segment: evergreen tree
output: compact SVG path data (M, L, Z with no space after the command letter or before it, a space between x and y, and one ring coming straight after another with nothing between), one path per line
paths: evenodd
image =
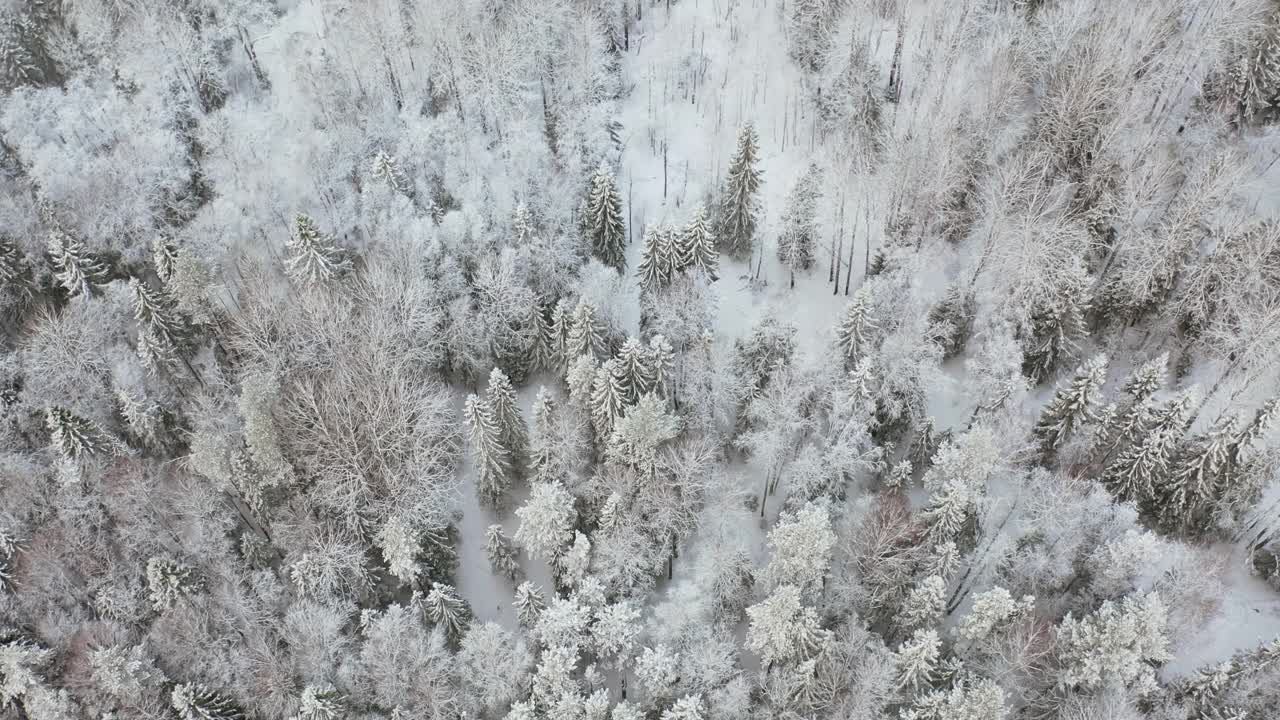
M160 555L149 558L146 567L146 579L149 599L154 609L160 611L170 610L181 597L192 595L202 589L203 583L193 567L168 555Z
M756 133L751 123L747 123L739 132L736 151L730 161L726 185L721 199L718 237L722 250L735 257L746 257L752 250L759 214L757 194L761 183L761 173L758 166L758 142Z
M295 216L295 229L286 243L288 256L284 263L287 275L296 282L315 283L327 282L349 268L349 262L342 250L338 248L333 237L322 233L313 220L305 214L299 213Z
M856 365L859 359L871 350L872 338L879 325L870 314L870 292L865 286L858 289L846 307L840 324L837 329L837 343L844 356L846 368Z
M1184 394L1168 402L1156 416L1153 424L1142 439L1108 465L1103 476L1104 483L1120 498L1145 503L1153 500L1155 487L1167 474L1190 414L1191 406L1190 395Z
M546 605L542 591L531 582L526 581L517 587L513 604L517 612L517 618L521 625L528 629L534 627Z
M496 366L491 372L486 394L488 408L492 417L498 428L503 448L512 467L519 468L526 462L528 450L528 436L527 427L517 404L515 392L508 377Z
M648 350L633 335L624 342L615 360L625 404L632 405L653 387L653 377L650 363L651 359Z
M674 349L662 334L658 334L650 338L646 360L650 382L649 387L665 397L667 393L667 387L671 379L675 361Z
M472 394L466 399L464 411L477 472L476 486L481 499L495 507L501 503L509 484L510 457L502 443L502 433L494 417L489 403Z
M80 294L91 295L95 288L106 281L106 272L99 262L91 256L80 242L59 229L50 230L48 246L49 256L55 270L55 276L71 297Z
M232 700L198 683L180 683L174 687L171 696L171 705L183 720L240 720L246 716Z
M299 705L298 720L339 720L346 715L344 696L330 685L319 687L307 685L301 695Z
M625 223L622 211L622 205L613 174L602 164L592 177L584 221L587 237L594 253L601 261L621 272L625 266Z
M567 365L572 365L574 361L582 355L591 354L601 354L604 344L601 329L597 321L594 307L587 303L580 300L573 312L569 331L565 361Z
M399 167L397 160L391 155L383 151L378 151L374 156L371 163L371 171L374 178L385 184L393 191L400 194L408 195L408 184Z
M940 655L941 640L935 630L917 629L909 640L903 642L896 653L896 661L898 680L897 685L899 689L924 687L930 684L935 673Z
M1114 454L1131 448L1143 435L1151 423L1154 415L1153 395L1166 381L1167 354L1140 365L1130 376L1122 387L1122 392L1127 398L1123 407L1116 410L1114 416L1099 419L1097 450L1103 451L1102 462L1108 462Z
M929 317L931 332L937 339L943 350L944 360L958 356L963 350L972 332L976 309L976 300L974 294L966 290L965 286L960 283L954 283L949 286L947 296L930 310Z
M1042 451L1047 455L1052 453L1073 433L1083 425L1094 420L1101 388L1106 379L1107 361L1106 356L1098 355L1078 368L1074 378L1064 387L1060 387L1041 415L1034 432L1040 442Z
M1233 440L1230 447L1231 461L1233 468L1239 468L1243 466L1246 459L1246 453L1252 447L1270 430L1280 413L1280 398L1272 398L1263 404L1255 413L1253 418Z
M565 370L569 364L576 356L570 355L570 342L574 313L567 300L562 298L555 305L552 310L550 324L546 330L547 336L543 341L554 364L554 369Z
M1159 507L1164 526L1172 530L1186 530L1196 527L1202 529L1207 520L1206 509L1224 494L1230 478L1232 466L1231 444L1236 434L1234 418L1228 418L1206 433L1197 436L1177 458L1166 483L1160 490L1162 496Z
M654 224L645 229L641 261L637 269L637 273L642 288L651 292L661 289L670 283L678 266L678 249L676 245L677 236L668 226Z
M778 242L777 252L779 260L791 269L791 287L795 284L794 278L796 270L808 270L814 261L814 248L817 231L816 216L817 202L821 195L821 172L816 164L811 164L804 175L797 181L790 194L782 220L783 230Z
M548 474L555 461L554 438L552 434L552 425L557 408L555 400L546 387L540 387L535 397L532 410L533 430L531 438L530 474L537 481L549 480Z
M512 542L503 532L501 525L495 524L488 527L486 534L486 551L491 569L496 573L504 575L513 581L520 579L523 573L516 556L516 550Z
M132 294L134 314L141 330L150 334L167 346L176 346L183 334L183 327L174 307L172 300L162 291L153 290L135 277L129 279L129 287Z
M678 235L678 268L683 271L687 269L705 274L710 281L718 280L718 252L715 245L716 239L709 222L705 206L700 204L696 208L689 222Z
M467 605L457 594L453 586L436 582L431 587L423 602L424 613L437 626L443 628L450 643L456 647L470 625L472 617L470 609Z
M1073 357L1079 339L1086 335L1085 314L1088 310L1087 298L1083 296L1085 289L1072 287L1053 302L1048 303L1031 313L1029 336L1025 338L1025 349L1022 367L1023 373L1033 384L1039 384L1048 378L1064 359Z
M592 423L601 446L611 435L618 419L623 414L626 403L626 390L623 377L620 371L616 360L610 359L601 365L596 372L592 385L591 408Z
M54 448L68 461L74 462L108 449L110 444L102 431L91 421L81 417L64 408L57 406L50 406L46 412L46 422Z
M170 283L174 275L179 257L179 251L174 244L162 237L158 236L152 242L152 255L155 272L162 282L166 284Z

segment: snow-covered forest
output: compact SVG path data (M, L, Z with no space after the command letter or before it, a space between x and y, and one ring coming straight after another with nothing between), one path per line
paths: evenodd
M1280 0L0 0L0 720L131 720L1274 720L1280 706Z

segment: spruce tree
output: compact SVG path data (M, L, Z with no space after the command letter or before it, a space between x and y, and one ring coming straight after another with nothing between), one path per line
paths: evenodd
M500 433L502 445L513 468L522 468L527 459L528 447L528 436L527 427L518 407L515 392L508 377L496 366L491 372L487 389L487 405Z
M710 281L718 280L718 252L715 245L716 239L709 222L705 206L700 204L696 208L689 222L679 234L677 251L678 257L678 269L704 274Z
M305 214L299 213L295 217L295 229L285 244L289 254L285 261L285 269L288 276L296 282L302 282L311 284L327 282L348 269L349 263L343 251L337 246L333 237L322 233L313 220Z
M791 286L794 287L795 272L809 269L813 264L815 239L817 231L816 218L816 206L821 193L821 172L816 164L811 164L807 171L797 182L790 193L782 221L783 229L778 241L777 256L791 271Z
M516 581L522 577L523 572L517 559L517 552L511 540L504 534L501 525L495 524L488 527L486 533L486 552L490 566L493 572L506 576L509 580Z
M1085 315L1089 304L1076 292L1068 292L1056 300L1032 313L1030 337L1025 339L1025 349L1022 367L1023 373L1033 384L1039 384L1049 377L1063 360L1073 356L1078 340L1086 334Z
M536 480L542 481L552 479L547 477L555 458L553 445L554 441L551 428L556 410L556 403L550 392L544 387L540 387L535 398L532 410L533 430L531 441L530 474Z
M1157 414L1152 425L1140 441L1119 456L1107 466L1102 480L1119 498L1145 503L1154 499L1154 489L1167 473L1189 418L1191 409L1191 400L1189 394L1183 394L1167 403Z
M146 564L145 573L149 599L155 611L164 611L172 608L180 598L194 594L203 588L204 583L193 567L165 554L151 557Z
M721 199L718 237L722 250L735 257L744 258L751 253L758 220L758 192L761 182L761 173L758 166L758 140L753 126L749 121L739 132L736 150L730 161L725 188Z
M170 283L175 272L179 256L179 252L176 246L171 242L162 237L157 236L152 243L152 255L154 268L157 275L163 283Z
M623 217L621 201L613 175L603 163L593 175L587 201L585 223L586 234L594 253L602 262L621 271L625 268L625 222Z
M393 191L400 194L408 195L408 183L400 169L397 160L392 156L384 151L379 151L374 155L371 165L371 171L374 178L385 184Z
M599 354L603 349L604 343L600 327L596 319L595 308L581 299L573 312L568 336L566 358L566 365L572 365L580 356L588 354Z
M492 410L487 402L472 393L465 401L464 414L468 429L477 475L476 487L481 499L493 507L500 504L509 485L508 473L510 468L510 458L502 442L502 432L494 418Z
M646 358L646 362L648 371L649 387L663 396L667 396L667 388L674 369L675 357L674 349L662 334L658 334L650 337Z
M1034 432L1040 442L1042 451L1047 455L1052 453L1074 432L1085 424L1094 420L1101 388L1106 379L1107 361L1105 355L1098 355L1079 367L1073 379L1064 387L1060 387L1041 415Z
M635 337L629 337L620 349L616 360L624 401L628 405L633 404L652 388L653 380L649 352Z
M637 272L642 288L651 292L663 288L671 282L678 263L678 249L675 244L676 236L670 228L662 225L651 225L646 229L643 242L642 257Z
M1170 530L1186 530L1203 525L1207 520L1205 512L1210 505L1220 498L1231 473L1231 443L1236 434L1234 419L1228 418L1206 433L1196 436L1176 459L1167 481L1161 490L1160 512L1163 525Z
M135 277L129 279L129 288L132 294L134 314L141 331L151 333L158 341L170 346L176 346L183 335L183 326L171 300L165 292L152 289Z
M1097 450L1102 452L1101 462L1106 463L1117 453L1128 450L1143 436L1154 417L1153 395L1166 381L1167 353L1136 368L1122 387L1122 392L1127 398L1123 406L1116 409L1114 415L1100 419L1098 431L1099 439Z
M551 312L551 321L546 330L547 336L544 342L555 365L555 369L562 371L566 370L569 363L575 357L570 354L570 342L574 311L567 299L558 300Z
M109 445L104 435L93 422L79 416L64 408L57 406L50 406L46 412L46 422L54 448L68 461L78 461L86 457L104 451Z
M533 628L546 606L544 596L541 590L531 582L526 581L517 587L513 603L516 609L518 622L525 628Z
M626 403L626 392L623 378L616 360L610 359L601 365L596 372L592 385L591 408L591 416L597 439L602 446L609 438L619 417L623 414Z
M471 623L472 613L467 603L460 598L453 586L436 582L431 587L423 603L424 612L433 624L443 628L450 643L456 647Z
M972 332L976 309L975 296L960 283L952 283L949 287L946 296L930 310L929 319L931 330L942 346L944 360L958 356L963 350Z
M180 683L174 687L171 696L171 705L183 720L240 720L246 716L232 700L198 683Z
M837 343L844 357L846 368L856 365L859 359L871 350L871 341L873 334L878 327L878 323L870 314L870 296L869 291L865 286L858 289L846 307L837 332Z
M81 243L59 229L50 230L48 246L49 256L55 270L55 276L71 297L80 294L91 295L95 288L106 281L106 270L87 251Z

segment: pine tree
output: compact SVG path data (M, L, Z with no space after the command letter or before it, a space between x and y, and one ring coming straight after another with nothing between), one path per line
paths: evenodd
M935 630L918 629L914 631L912 638L903 642L896 652L896 663L899 689L916 688L929 685L934 675L940 656L941 641Z
M855 365L862 356L871 350L872 337L879 325L870 314L870 292L865 286L858 289L846 307L837 332L837 343L844 356L847 368Z
M705 206L700 204L696 208L689 222L678 235L678 270L690 270L696 273L703 273L710 281L718 280L718 252L715 245L716 239L709 222Z
M286 243L289 255L285 262L285 269L288 276L296 282L315 283L327 282L348 269L349 262L344 253L336 244L334 238L321 232L313 220L305 214L299 213L295 216L295 229Z
M1098 430L1099 438L1097 449L1103 451L1102 462L1108 462L1114 453L1130 449L1145 433L1154 416L1154 408L1151 399L1154 394L1165 382L1168 357L1166 353L1138 367L1122 386L1122 393L1128 398L1122 409L1117 409L1113 417L1107 418L1100 417Z
M963 350L972 332L976 309L975 296L960 283L954 283L949 286L946 296L930 310L929 317L931 331L938 340L943 350L944 360L958 356Z
M488 527L486 534L486 551L491 569L496 573L504 575L513 581L520 579L523 573L516 556L516 550L512 542L503 532L501 525L494 524Z
M1052 453L1073 433L1085 424L1094 420L1101 388L1106 379L1107 361L1106 356L1098 355L1078 368L1075 376L1068 385L1059 388L1042 413L1034 432L1041 444L1042 451L1047 455Z
M133 297L133 308L136 319L142 331L150 333L160 342L169 346L176 346L183 334L183 327L174 307L172 300L162 291L153 290L135 277L129 279L129 287Z
M146 567L146 577L149 599L154 609L158 611L168 610L182 597L191 595L200 591L203 587L203 583L193 567L168 555L160 555L149 558Z
M725 189L721 200L718 238L724 251L736 257L745 257L751 252L758 220L758 192L761 182L761 175L758 165L758 142L756 133L751 123L747 123L739 132L736 150L730 161Z
M567 351L565 356L567 365L572 365L577 358L586 354L599 354L603 349L604 343L600 327L596 319L595 308L581 299L573 311L568 338Z
M513 213L512 229L515 242L518 246L528 244L533 240L534 230L534 218L524 201L519 201Z
M611 530L617 526L622 511L621 504L621 497L616 491L611 493L605 501L602 507L599 515L598 524L600 530L607 531Z
M1254 417L1233 440L1230 447L1232 468L1239 468L1244 465L1247 451L1256 444L1270 430L1280 413L1280 398L1272 398L1263 404L1255 413Z
M528 435L527 428L516 401L516 395L509 379L500 369L495 367L491 372L486 393L488 407L491 415L498 428L503 448L512 467L522 468L527 459L528 449Z
M570 342L574 313L567 300L562 298L557 302L552 310L550 326L546 329L547 335L544 341L555 367L550 369L566 370L569 363L577 357L570 354Z
M1039 384L1048 378L1064 359L1072 358L1079 339L1086 334L1085 314L1088 310L1087 299L1082 296L1084 291L1077 288L1064 293L1054 302L1049 303L1032 313L1030 321L1030 336L1025 340L1026 348L1022 365L1023 374L1034 384Z
M91 421L81 417L64 408L57 406L50 406L46 412L46 422L54 448L68 461L75 462L108 449L110 444L102 431Z
M674 349L662 334L657 334L650 338L646 359L650 382L649 387L664 397L667 395L667 388L674 369L675 358Z
M384 151L378 151L374 156L371 163L371 171L374 178L384 183L393 191L400 194L408 195L408 184L399 167L397 160L392 156Z
M626 388L616 360L610 359L601 365L597 371L592 384L591 409L592 422L597 438L602 445L611 436L615 424L624 411L626 404Z
M535 397L532 410L533 432L531 437L530 474L537 481L549 480L548 474L555 461L554 439L552 433L553 423L557 409L555 400L546 387L540 387Z
M653 387L653 380L649 352L633 335L625 341L615 360L620 380L624 402L629 405L634 404L640 396L648 392Z
M1156 416L1153 424L1140 441L1108 465L1102 479L1107 486L1120 498L1145 503L1153 500L1155 487L1167 473L1185 428L1191 409L1190 395L1184 394L1168 402Z
M1164 527L1174 530L1187 530L1193 527L1202 527L1206 520L1206 508L1224 494L1232 470L1231 443L1236 434L1234 419L1228 418L1206 433L1198 436L1190 443L1188 448L1177 457L1166 485L1160 489L1162 496L1159 507Z
M501 431L494 417L489 403L472 394L466 399L464 411L478 476L476 486L481 499L494 507L500 504L509 485L510 458L502 442Z
M171 696L171 705L183 720L240 720L246 716L232 700L198 683L180 683L174 687Z
M936 575L929 575L922 580L911 590L903 604L897 619L899 626L904 630L912 630L932 625L941 618L946 604L947 597L946 593L947 585L943 577Z
M794 275L797 270L808 270L813 264L816 232L816 206L821 193L821 172L816 164L811 164L804 175L797 181L790 194L782 220L783 230L778 242L777 254L779 259L791 269L791 286L794 287Z
M521 625L527 628L532 628L537 622L546 605L542 591L530 581L526 581L517 587L513 604L517 612L517 618Z
M471 610L457 594L453 586L436 582L431 587L423 603L424 611L433 624L443 628L451 644L456 646L468 628L471 622Z
M621 272L625 267L625 222L623 217L621 201L612 172L602 164L592 177L584 221L587 237L596 256L607 265L614 267Z
M652 292L662 288L670 283L678 266L678 249L676 245L676 234L666 225L650 225L646 230L644 235L641 261L636 271L643 290Z
M48 246L49 256L55 270L55 275L59 282L71 296L92 294L95 288L106 280L106 270L87 251L81 243L59 229L50 230Z
M162 237L158 236L152 242L152 255L155 272L162 282L167 284L172 281L180 253L174 244Z
M331 685L326 685L319 687L307 685L302 692L299 703L298 720L339 720L346 716L345 697Z

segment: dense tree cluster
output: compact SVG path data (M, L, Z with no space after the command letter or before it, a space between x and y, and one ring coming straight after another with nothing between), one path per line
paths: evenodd
M1280 9L1273 0L1036 1L777 0L737 3L570 0L156 0L152 2L9 0L0 4L0 719L365 720L813 720L1260 720L1280 715L1280 449L1276 436L1280 374Z

